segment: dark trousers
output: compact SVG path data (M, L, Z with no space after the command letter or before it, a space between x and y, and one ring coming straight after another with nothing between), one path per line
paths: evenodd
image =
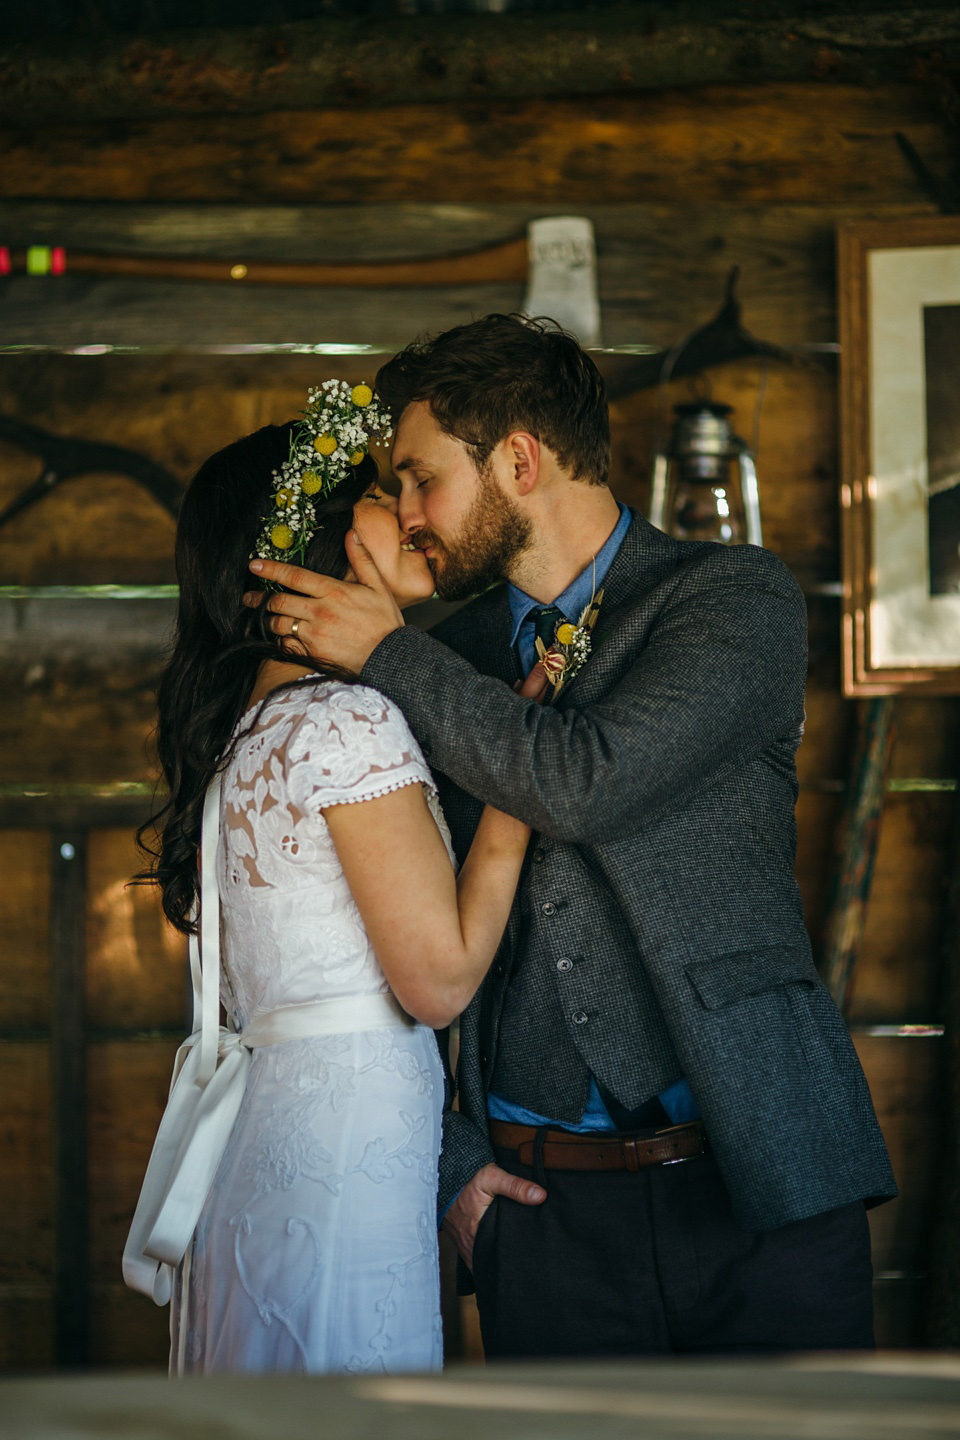
M735 1221L725 1186L711 1156L628 1172L535 1171L518 1163L512 1151L498 1151L497 1164L544 1185L549 1197L540 1207L528 1207L498 1196L480 1224L474 1251L474 1279L486 1357L631 1356L672 1353L730 1354L873 1348L870 1240L864 1207L860 1202L768 1232L747 1232Z

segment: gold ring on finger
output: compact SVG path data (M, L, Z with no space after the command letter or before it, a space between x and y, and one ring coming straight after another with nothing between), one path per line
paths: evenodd
M293 638L297 638L300 622L300 618L296 618L293 622L292 627L291 634Z

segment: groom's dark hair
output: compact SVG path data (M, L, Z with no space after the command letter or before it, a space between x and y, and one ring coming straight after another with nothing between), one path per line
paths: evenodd
M397 423L409 404L427 400L441 429L465 443L481 471L495 447L513 430L529 431L549 449L572 478L598 485L607 484L610 466L610 427L605 385L597 367L574 338L550 320L493 313L478 320L411 343L377 372L376 389Z

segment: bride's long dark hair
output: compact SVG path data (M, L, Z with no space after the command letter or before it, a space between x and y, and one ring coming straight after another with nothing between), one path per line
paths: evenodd
M138 834L138 842L151 863L138 878L160 885L163 911L173 926L185 934L194 932L191 912L199 893L197 864L204 794L212 778L227 763L238 740L250 727L234 734L255 683L259 666L266 659L288 659L266 622L265 608L245 608L241 596L255 584L247 564L272 498L271 474L288 458L292 423L265 427L217 452L200 467L185 493L178 522L175 553L179 600L173 649L159 683L156 746L168 793L167 800ZM349 569L343 542L352 524L354 506L378 476L374 461L367 456L316 511L323 520L306 553L307 568L342 580ZM311 667L332 678L356 679L333 665L311 661Z

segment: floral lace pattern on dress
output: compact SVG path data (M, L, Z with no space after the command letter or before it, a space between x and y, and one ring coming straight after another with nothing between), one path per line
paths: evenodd
M433 1225L443 1083L433 1032L419 1026L320 1036L255 1050L245 1097L194 1239L186 1368L196 1371L386 1371L438 1368L441 1354L437 1242ZM400 711L381 694L365 686L320 681L271 697L239 744L222 780L220 857L223 1001L238 1029L265 1011L333 997L382 992L388 988L343 874L323 813L331 805L360 802L418 783L453 856L427 765Z
M449 837L427 764L401 712L380 693L365 686L319 681L317 685L279 693L266 703L248 735L241 740L223 779L220 867L224 953L230 957L221 998L240 1027L264 1011L314 998L320 965L325 996L386 990L387 986L346 882L322 811L330 805L362 802L418 782L453 860Z

